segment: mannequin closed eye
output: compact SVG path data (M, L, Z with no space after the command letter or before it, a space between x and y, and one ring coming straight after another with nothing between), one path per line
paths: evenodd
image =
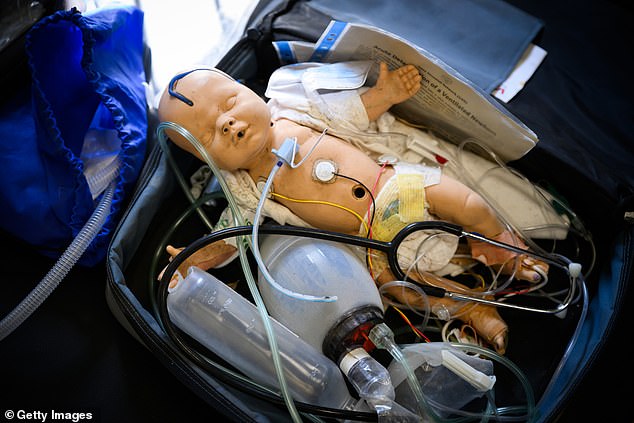
M235 95L231 96L230 96L225 103L225 111L230 110L236 104L237 96Z

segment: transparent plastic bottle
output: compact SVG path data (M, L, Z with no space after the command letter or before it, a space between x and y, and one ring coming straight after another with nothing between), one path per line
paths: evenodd
M171 320L175 325L229 363L257 382L271 388L279 387L264 326L256 306L212 275L195 267L191 267L186 278L170 289L167 300L167 306ZM351 397L344 381L343 376L336 364L278 322L271 320L278 345L286 379L290 392L295 400L327 407L349 409L354 406L355 400Z

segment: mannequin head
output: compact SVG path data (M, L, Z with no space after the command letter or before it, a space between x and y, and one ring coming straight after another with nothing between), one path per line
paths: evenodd
M217 69L196 69L191 71L182 73L173 78L160 100L158 114L160 122L168 121L180 125L196 137L210 155L219 168L226 170L249 169L262 155L270 152L271 138L272 134L270 113L264 100L251 90ZM168 130L168 135L178 146L202 159L193 146L180 135Z

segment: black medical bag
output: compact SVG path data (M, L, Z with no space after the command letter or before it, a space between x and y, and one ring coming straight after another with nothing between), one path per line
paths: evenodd
M548 50L548 56L521 92L504 106L537 134L540 141L527 155L509 164L531 180L546 187L569 205L591 235L596 254L592 273L587 277L588 301L585 306L581 297L563 317L501 311L512 330L507 358L521 368L533 387L537 408L536 421L553 422L583 416L570 408L584 402L577 397L585 394L601 405L606 421L625 421L633 416L618 400L629 396L610 386L617 378L632 375L631 356L615 346L615 339L627 338L628 333L614 333L632 319L626 308L633 279L634 243L634 157L632 107L633 90L621 63L632 64L632 55L617 48L601 25L625 25L629 12L620 3L605 3L596 17L589 11L600 8L592 1L577 3L576 22L567 21L564 4L536 4L530 1L514 0L506 2L470 2L465 11L495 6L501 14L537 16L537 29L530 40ZM196 362L168 335L158 316L156 300L157 275L168 263L164 245L187 246L208 231L176 180L175 166L185 175L191 175L202 165L197 159L173 147L168 157L159 144L153 131L149 131L149 152L129 205L113 235L106 259L106 301L115 318L190 391L209 405L209 416L196 416L182 409L183 420L220 416L225 420L240 422L292 421L281 398L255 390L222 370L210 371ZM332 19L368 24L389 30L426 49L425 31L418 32L416 15L436 13L440 22L462 8L456 4L451 12L438 12L442 1L409 2L405 0L393 2L349 1L344 5L324 0L261 0L252 13L243 36L216 66L262 95L271 72L282 64L273 41L317 41ZM310 422L312 414L326 421L349 418L376 421L376 414L369 412L353 415L315 408L306 410L303 418ZM499 397L512 403L524 399L518 387L501 376ZM230 283L241 280L241 270L234 262L216 273L221 280ZM210 216L217 217L226 204L221 196L199 205ZM430 50L462 73L471 73L466 63L453 63L451 54ZM218 357L206 352L208 360L226 366ZM150 116L150 126L155 129L158 123L155 114ZM618 64L603 71L602 63ZM489 34L478 41L491 40L496 35ZM168 393L155 401L170 401ZM577 28L586 25L583 39ZM576 326L581 315L586 318L580 327ZM504 39L497 39L499 49L504 47ZM462 22L473 21L467 13ZM454 28L454 35L467 30ZM461 43L458 37L449 43Z
M543 32L535 33L535 42L543 42L550 55L527 87L506 107L539 135L540 142L529 154L511 164L532 180L547 184L569 203L592 234L597 254L595 269L588 279L589 302L584 309L582 300L570 308L565 318L528 314L503 314L511 326L511 340L507 357L524 370L535 391L539 421L554 421L600 354L606 338L618 318L627 315L621 310L625 292L631 282L633 236L631 222L633 175L632 148L622 144L631 133L625 132L629 123L616 120L587 122L571 113L583 106L571 104L578 90L573 81L562 82L563 74L556 66L562 55L548 31L557 31L547 25ZM181 191L163 151L157 146L151 154L125 217L114 235L108 258L108 298L111 309L123 324L184 383L218 412L235 421L287 421L289 417L283 403L260 395L219 372L209 373L193 362L165 332L157 319L152 298L157 271L168 262L161 249L167 243L186 246L206 231ZM261 94L271 72L281 64L272 42L277 40L316 42L331 19L368 23L398 32L399 16L408 9L414 14L427 12L417 6L391 2L370 7L361 2L338 8L326 1L262 1L253 14L243 37L216 66ZM180 151L172 150L173 160L185 174L193 172L200 163ZM230 266L221 276L227 283L238 279L240 269ZM564 355L567 361L555 382L550 380ZM221 198L206 208L212 214L223 206ZM576 338L572 339L580 315L586 319ZM417 37L415 27L401 30L410 37ZM598 104L593 104L591 115L604 113ZM425 47L426 40L421 37L408 40ZM412 25L416 20L402 18L400 24Z

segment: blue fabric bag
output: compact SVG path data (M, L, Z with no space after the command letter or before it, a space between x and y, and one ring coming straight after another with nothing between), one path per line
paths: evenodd
M99 197L93 197L84 173L86 162L80 158L87 133L108 134L121 142L111 154L118 156L120 165L111 210L102 229L79 261L81 265L92 266L103 260L111 231L117 223L126 193L132 188L145 158L147 123L145 87L143 32L143 12L133 7L102 8L84 16L76 10L58 12L44 18L32 27L26 37L26 49L32 85L20 90L11 98L3 100L0 106L0 166L3 170L3 181L0 185L0 225L2 229L34 246L44 255L55 258L60 256L91 216Z

